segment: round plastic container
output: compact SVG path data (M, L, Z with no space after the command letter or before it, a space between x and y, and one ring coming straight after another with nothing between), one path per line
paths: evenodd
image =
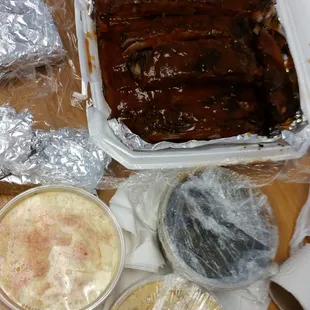
M158 236L165 254L176 272L188 279L212 290L231 290L245 287L253 283L268 273L271 269L278 245L278 232L274 217L266 196L257 188L253 185L247 177L238 174L228 169L218 167L191 172L187 175L176 178L167 192L159 211Z
M175 275L171 274L172 275L160 276L155 276L141 280L134 284L124 291L111 307L110 310L148 310L152 309L165 310L216 310L221 310L222 308L216 297L205 290L202 289L197 285Z
M100 200L91 194L83 190L68 186L42 186L27 191L19 195L9 202L0 212L0 300L14 310L30 310L42 309L57 310L61 309L88 310L93 309L105 300L114 288L121 274L124 265L125 245L121 229L114 216L106 205Z

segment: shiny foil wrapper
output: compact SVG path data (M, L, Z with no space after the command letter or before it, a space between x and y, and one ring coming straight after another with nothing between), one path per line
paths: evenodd
M1 180L17 184L65 184L83 187L91 190L96 188L111 160L106 154L91 141L87 131L68 128L58 130L44 131L32 129L32 120L31 115L27 112L19 114L9 107L3 106L0 110L0 176Z
M65 55L62 42L58 31L48 7L44 0L0 0L0 7L0 77L5 74L12 73L16 73L27 70L32 67L36 67L48 64L52 64L61 60Z
M29 156L31 152L32 138L32 116L27 112L22 113L18 114L14 109L8 106L0 106L0 166L5 170L10 169L10 165L14 165L14 162L22 162L26 160Z
M179 143L169 142L165 141L154 144L149 143L145 141L140 137L132 132L127 126L115 119L112 119L108 121L110 127L118 139L127 147L132 150L149 151L156 151L170 148L174 149L195 148L209 145L230 144L260 144L277 142L280 143L287 143L293 147L296 151L300 151L304 147L308 148L308 143L305 147L305 142L310 140L310 126L303 116L298 114L295 121L291 125L289 129L275 134L271 137L265 137L254 134L250 134L248 133L232 137L212 140L203 140L199 141L195 140Z

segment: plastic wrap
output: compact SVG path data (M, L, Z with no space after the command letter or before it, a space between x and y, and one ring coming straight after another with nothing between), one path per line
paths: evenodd
M0 146L0 155L1 179L2 183L27 184L43 184L59 182L94 189L102 176L104 169L109 161L104 152L91 143L88 136L85 104L88 98L87 93L81 86L81 82L74 9L74 0L65 1L51 0L37 0L19 1L3 0L0 5L0 28L1 32L0 45L0 126L1 135ZM8 17L3 19L3 14Z
M111 310L133 310L135 309L144 310L221 310L222 309L217 299L212 295L195 284L183 279L176 275L169 275L153 277L143 280L133 285L124 292L111 308Z
M276 253L278 242L278 233L274 218L266 197L259 190L252 187L249 179L227 169L219 168L210 168L180 177L172 184L163 201L159 213L159 221L158 228L159 238L168 259L172 264L175 270L187 278L204 286L214 289L234 289L248 286L266 274Z
M0 68L5 64L11 63L9 76L0 76L0 105L9 105L20 113L27 110L32 114L35 127L39 129L57 129L69 126L73 128L86 128L87 124L85 112L81 109L83 105L82 99L87 100L86 96L81 96L81 87L80 68L78 60L77 42L75 26L74 1L40 0L18 1L5 0L0 3L0 12L7 12L18 15L18 18L7 19L0 22L5 31L1 28ZM54 49L60 57L56 62L52 61L54 57ZM13 61L18 58L17 62Z
M300 213L296 222L295 230L291 240L290 243L290 252L292 256L295 253L307 243L306 241L310 236L310 193L308 197L308 198Z
M155 232L157 231L158 214L158 209L164 195L174 178L178 175L178 171L165 171L155 170L153 171L148 171L134 174L124 182L123 187L127 188L128 196L129 200L134 208L134 212L136 216L150 231Z
M236 289L248 286L260 278L267 277L274 271L272 262L278 246L278 233L274 218L266 196L258 189L262 184L255 184L249 177L225 168L207 168L203 169L185 170L147 171L134 174L123 184L128 190L128 198L135 211L136 215L150 231L158 231L163 250L175 271L191 280L211 289Z
M0 284L0 300L13 309L64 309L68 310L85 309L91 310L95 308L109 295L116 284L123 268L125 251L123 236L118 223L109 209L103 202L86 191L66 186L36 187L12 199L0 213L0 253L1 261Z
M31 152L32 128L32 116L27 112L19 114L13 109L9 107L0 106L0 167L10 168L10 167L14 161L25 161Z

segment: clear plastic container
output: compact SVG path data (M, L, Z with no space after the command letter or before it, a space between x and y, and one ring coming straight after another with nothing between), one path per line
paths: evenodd
M0 300L12 309L17 310L34 310L39 309L58 310L62 309L71 310L93 309L105 300L114 288L121 274L124 265L125 245L121 229L114 216L106 205L100 200L88 192L77 188L66 186L43 186L26 191L13 199L0 211Z
M171 275L150 277L137 282L124 291L111 307L111 310L221 310L222 308L216 297L205 290L200 288L199 286L176 275L172 274Z
M278 245L278 231L272 211L266 196L246 177L228 169L215 167L202 170L196 170L180 176L174 180L167 192L160 207L159 214L158 235L165 254L176 272L188 279L214 291L239 289L248 286L272 271L273 261Z

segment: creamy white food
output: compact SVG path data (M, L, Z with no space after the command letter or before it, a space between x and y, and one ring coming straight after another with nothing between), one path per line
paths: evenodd
M118 267L120 251L118 234L107 214L93 202L75 193L68 191L53 191L34 195L18 203L2 220L0 224L0 285L9 298L24 308L35 310L36 309L60 310L65 309L81 309L97 299L106 289L114 277Z

